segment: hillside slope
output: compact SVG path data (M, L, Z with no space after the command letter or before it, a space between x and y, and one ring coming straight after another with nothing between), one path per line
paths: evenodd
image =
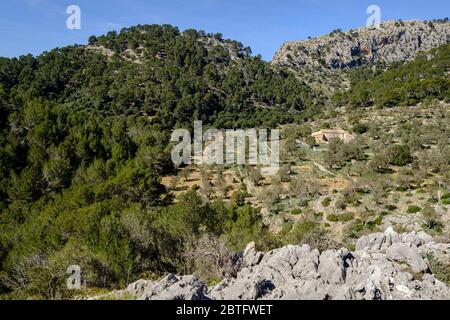
M344 32L336 30L327 35L304 41L290 41L285 43L276 53L271 64L287 67L296 72L302 77L309 78L308 82L324 88L328 86L335 88L347 88L348 82L344 70L372 63L384 65L389 65L395 62L414 59L419 51L427 51L450 42L450 23L447 19L430 21L390 21L382 23L379 29L371 28L362 28Z
M339 92L333 97L335 102L339 105L347 105L355 107L365 107L369 106L388 107L414 105L421 102L428 102L434 99L446 101L450 101L450 43L432 50L418 54L414 60L410 61L394 63L384 71L379 68L364 67L354 70L348 74L351 84L351 89L343 93Z
M191 129L195 120L202 120L205 126L236 128L263 126L274 127L283 122L301 121L320 105L320 97L311 95L311 90L291 73L277 70L259 58L250 55L250 50L238 42L192 30L181 32L174 26L147 25L128 28L99 37L91 37L89 46L73 46L56 49L36 57L29 55L12 59L0 59L0 295L17 295L21 297L58 298L70 293L65 288L65 272L69 264L79 264L90 276L90 286L111 287L135 278L142 272L178 271L192 263L193 258L184 256L186 247L195 248L195 239L204 234L216 239L222 236L232 240L234 246L251 234L264 233L257 210L245 204L227 207L222 202L206 207L195 191L189 192L174 205L172 192L161 184L161 177L175 171L171 159L170 133L174 127Z
M366 68L351 82L364 84L361 89L376 93L400 90L401 97L415 98L414 102L426 102L413 107L378 108L325 108L324 98L306 83L308 79L255 57L240 43L195 30L179 31L176 27L152 25L133 27L99 37L91 37L87 46L72 46L53 50L36 57L29 55L14 59L0 59L0 298L60 299L73 297L75 293L66 287L68 265L80 265L88 290L113 290L141 278L155 279L166 273L200 275L205 282L236 276L235 253L243 250L248 242L255 241L257 249L265 252L290 244L307 243L321 251L343 246L351 247L360 236L391 226L400 232L424 230L433 235L448 236L449 176L449 105L441 101L448 91L448 46L408 63L392 64L382 79L384 68L372 73ZM251 127L281 128L281 171L267 180L256 166L188 166L174 169L171 159L170 132L175 128L191 128L194 120L203 120L205 125L229 129ZM354 142L346 145L339 140L318 146L311 134L317 130L341 128L356 136ZM342 96L343 103L355 102L355 106L372 105L378 96L363 101ZM411 79L414 87L397 78L398 69L401 75ZM435 91L421 85L422 75ZM426 90L416 97L415 87ZM378 87L386 80L389 88ZM326 71L341 76L333 68Z
M412 299L437 300L450 298L450 284L442 282L449 280L441 277L436 261L446 262L450 257L450 244L434 243L433 238L423 232L418 233L398 234L390 228L383 233L372 234L358 239L356 250L350 251L345 248L320 252L305 245L288 246L265 253L256 251L251 243L242 254L241 269L236 277L225 279L217 285L210 288L193 276L180 276L170 275L159 281L140 280L128 286L126 290L95 297L92 299L120 299L124 297L146 300L253 300L257 299L322 300L395 300Z

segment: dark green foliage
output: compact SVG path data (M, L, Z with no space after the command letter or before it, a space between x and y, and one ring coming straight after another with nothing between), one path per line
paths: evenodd
M387 153L388 158L390 164L398 166L404 166L411 162L413 160L412 159L409 146L405 145L393 145L388 148Z
M363 134L367 132L369 129L368 125L362 123L358 123L353 126L352 131L359 134Z
M257 241L258 249L266 250L279 246L283 240L292 243L303 242L322 249L330 247L326 235L316 220L303 220L292 227L292 233L283 238L273 236L263 224L259 210L245 204L246 192L235 192L229 204L205 201L194 188L173 202L173 195L160 184L162 176L175 173L170 157L170 134L173 128L192 128L194 120L203 120L205 127L235 128L256 127L274 128L283 123L303 123L318 112L324 100L290 72L271 66L240 43L195 30L180 31L172 26L145 25L125 29L89 39L89 47L75 46L52 50L36 57L30 55L12 59L0 59L0 293L16 297L65 298L73 294L65 289L68 265L80 265L84 279L89 287L119 288L145 275L159 276L166 272L189 274L197 271L188 254L194 251L203 255L199 239L209 239L212 247L222 245L231 252L241 250L251 241ZM431 61L422 56L418 61L396 66L384 74L365 70L358 79L352 79L353 89L347 94L340 93L339 102L349 101L354 106L403 104L421 101L426 97L448 98L448 80L441 75L448 70L448 46L435 51ZM336 140L330 143L326 158L329 166L340 168L350 161L365 159L364 144L359 140L346 144ZM417 150L398 145L388 148L378 167L408 164ZM353 222L355 234L376 228L380 220ZM299 131L308 144L315 145L310 126L303 125ZM291 154L296 155L295 142L297 135L289 139ZM343 214L336 219L345 222L354 218L349 214ZM355 125L354 131L363 134L367 129L361 125ZM348 203L358 203L358 199L349 196ZM306 218L308 212L292 211ZM435 218L431 213L429 222L434 224Z
M351 223L347 228L347 232L349 237L353 239L357 239L365 234L371 233L379 229L377 228L382 224L383 220L382 216L377 216L375 217L370 217L362 219L360 218L354 219ZM349 222L351 216L348 216Z
M410 213L417 213L423 210L421 209L423 208L413 205L412 205L408 207L407 212Z
M291 122L299 116L295 113L313 106L313 98L308 87L297 80L292 74L281 71L274 71L258 57L250 57L250 49L235 41L223 40L219 35L206 35L203 31L188 30L181 34L178 29L170 26L139 26L123 30L119 33L110 33L97 39L93 44L104 46L122 56L125 50L130 47L130 42L140 43L144 58L143 65L127 63L125 68L121 68L121 77L129 83L125 88L113 82L117 94L112 102L128 109L134 107L156 116L155 121L171 127L178 126L192 127L192 118L214 124L215 127L236 128L275 124L279 122ZM216 39L217 45L204 45L212 38ZM271 105L277 108L263 108ZM145 86L138 85L145 82Z
M342 155L342 151L344 147L344 141L343 143L341 139L335 138L330 141L327 148L324 160L325 160L325 162L330 168L335 167L341 167L345 165L346 159L344 159Z
M113 288L133 281L143 273L159 275L165 272L190 273L190 262L186 260L185 253L198 245L196 239L204 235L223 241L230 250L242 250L248 242L257 239L261 250L275 246L274 239L262 225L259 211L238 200L228 207L221 203L205 204L194 190L181 197L176 204L172 204L172 197L160 183L161 176L173 172L169 140L171 130L177 127L192 128L194 120L202 120L205 126L236 128L260 126L274 127L283 122L301 122L315 111L322 98L310 95L310 89L289 72L274 69L259 57L252 57L250 49L235 41L193 30L182 33L175 27L151 25L135 27L89 39L89 47L75 46L52 50L37 57L28 56L0 61L0 293L10 293L25 297L63 298L70 294L65 288L66 270L69 265L79 265L88 286Z
M328 207L330 205L331 201L331 199L327 197L328 198L324 198L322 202L322 204L324 207Z
M352 160L365 160L364 142L358 139L350 142L346 143L336 137L329 142L328 147L326 151L324 160L327 165L331 168L335 167L340 168L344 166L348 162Z
M309 244L312 248L316 248L320 251L323 251L327 249L335 247L336 243L330 239L326 231L322 228L318 222L314 219L303 218L302 220L294 225L293 226L289 234L285 240L285 242L293 244Z
M375 171L383 173L389 171L389 165L401 166L405 166L412 162L412 157L410 151L409 145L392 145L387 148L383 150L376 154L375 154L374 158L370 161L369 166Z
M338 222L339 220L339 219L338 215L334 214L331 214L327 216L327 220L331 222Z
M356 69L350 76L352 87L348 93L338 93L333 97L333 101L338 105L349 104L355 107L365 107L373 105L383 107L391 107L401 105L413 105L431 99L450 100L450 81L448 76L448 72L450 67L450 45L448 44L436 49L432 50L428 53L424 53L414 60L409 62L399 62L391 66L384 72L382 66L375 67L371 66Z
M436 276L436 278L450 286L450 263L444 261L438 260L434 257L432 253L429 253L425 255L427 259L430 267L431 272Z
M339 215L335 214L331 214L327 216L327 220L331 222L346 222L350 221L354 219L354 214L350 212L346 212L344 213Z

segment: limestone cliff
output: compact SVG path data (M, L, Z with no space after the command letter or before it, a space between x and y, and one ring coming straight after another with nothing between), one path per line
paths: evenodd
M373 63L388 65L394 62L411 60L421 51L427 51L450 42L450 23L447 19L430 21L389 21L381 24L379 28L362 28L344 32L337 30L327 35L304 41L290 41L285 43L276 53L271 64L278 66L283 66L295 71L309 82L318 85L322 83L329 86L346 87L346 78L341 72L355 67Z

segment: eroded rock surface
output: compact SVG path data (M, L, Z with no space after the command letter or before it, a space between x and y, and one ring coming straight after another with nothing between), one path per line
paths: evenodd
M344 32L337 30L327 35L303 41L291 41L284 43L276 53L272 61L272 65L286 67L295 73L312 86L320 88L321 92L330 93L337 89L348 89L350 81L345 70L370 64L376 64L385 67L395 62L412 60L421 52L428 51L450 42L450 22L446 19L434 21L385 21L377 28L361 28Z
M273 59L272 64L284 66L295 69L310 65L322 66L333 69L351 68L373 62L388 63L413 59L419 51L427 51L450 42L450 23L446 21L435 22L427 21L388 21L381 24L380 28L364 28L343 32L334 32L328 35L304 41L288 41L278 50Z
M398 234L390 227L383 233L377 233L362 237L357 242L355 252L344 248L321 252L306 245L291 245L265 253L256 251L252 242L243 253L242 261L243 267L235 278L225 279L217 285L209 289L203 283L193 276L180 276L170 275L159 281L140 280L130 285L126 291L141 299L226 299L230 300L263 299L412 299L450 299L450 288L431 273L426 256L431 253L436 259L449 262L450 254L450 244L435 243L432 237L423 232L403 234Z

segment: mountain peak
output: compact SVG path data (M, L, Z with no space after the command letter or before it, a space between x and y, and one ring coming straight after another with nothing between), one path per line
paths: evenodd
M355 29L344 32L338 29L327 35L304 41L288 41L277 52L273 60L273 64L284 66L294 69L307 65L314 65L331 69L340 69L358 66L373 62L389 63L413 59L419 51L426 51L450 42L450 22L446 19L429 21L388 21L381 24L379 28L365 28Z
M286 67L294 72L307 83L323 92L330 94L337 89L348 89L349 83L346 70L372 63L388 66L394 62L411 60L415 58L419 52L430 50L450 42L450 23L447 18L429 21L408 21L396 20L383 22L379 28L367 28L353 29L346 32L338 29L326 35L304 41L288 41L277 51L271 65Z

